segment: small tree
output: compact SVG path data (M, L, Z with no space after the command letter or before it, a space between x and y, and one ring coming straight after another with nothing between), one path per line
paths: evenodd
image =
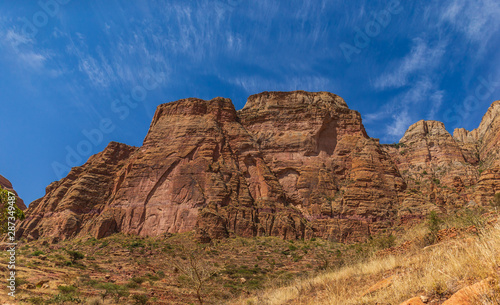
M69 255L73 264L77 262L79 260L84 258L84 254L81 253L81 252L69 250L67 252Z
M199 304L203 304L203 294L207 286L207 282L216 272L216 268L202 257L203 250L197 248L193 249L188 249L185 247L181 247L182 253L181 258L177 258L173 259L173 264L178 271L184 276L195 291Z
M426 241L430 244L432 244L436 242L438 237L438 233L440 229L443 222L441 218L439 217L435 211L431 211L431 212L428 217L427 225L429 232L426 237Z
M122 286L112 283L102 283L97 286L97 288L102 290L101 295L103 302L104 303L106 296L110 296L114 297L115 301L118 301L120 297L128 297L129 295L128 289L126 287Z

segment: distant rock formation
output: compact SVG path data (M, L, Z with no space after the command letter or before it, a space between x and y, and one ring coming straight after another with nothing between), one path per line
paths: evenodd
M12 185L10 181L6 178L1 175L0 176L0 186L3 188L8 190L12 192L16 195L17 199L16 203L19 208L20 209L24 211L27 208L23 200L19 197L17 192L14 190Z
M420 121L411 126L398 145L382 145L367 135L358 112L350 109L342 98L329 92L265 92L250 96L244 108L236 112L231 100L219 97L208 101L192 98L159 105L143 144L140 149L113 142L102 152L93 156L82 166L73 168L67 177L48 185L45 196L30 204L18 233L31 240L45 237L57 240L88 234L99 238L118 232L152 236L194 230L201 241L237 235L242 236L271 235L289 239L320 237L343 242L358 241L389 228L423 218L432 210L445 210L470 203L487 204L500 189L500 170L498 154L500 137L499 102L494 102L478 129L470 132L458 128L452 137L439 121Z

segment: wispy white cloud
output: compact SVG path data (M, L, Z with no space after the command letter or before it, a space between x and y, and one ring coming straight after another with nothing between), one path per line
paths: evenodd
M278 80L265 78L260 76L253 75L251 76L238 76L229 78L220 76L222 80L231 84L239 87L249 94L265 91L291 91L295 90L318 91L336 91L331 89L336 85L331 79L325 77L305 75L303 76L298 76L284 77Z
M438 114L441 108L441 106L443 102L444 95L444 91L442 90L438 90L436 91L435 91L430 95L429 100L430 105L429 106L430 110L427 114L427 119L430 120L435 120L436 115Z
M165 75L169 74L170 59L169 54L163 50L159 36L149 24L138 24L132 29L128 36L124 36L118 35L108 23L104 23L103 31L107 34L109 38L104 47L100 45L96 46L84 35L76 33L74 37L67 33L60 33L67 39L67 45L66 49L68 54L74 56L78 63L78 71L82 73L93 87L101 89L113 86L121 86L129 88L141 84L146 77L150 75L151 71L161 72Z
M9 44L13 47L17 47L22 44L31 44L34 42L31 38L21 34L17 32L12 29L8 29L5 34L4 37L4 42Z
M388 138L398 138L402 136L408 128L414 121L413 120L409 115L407 110L405 110L398 113L392 115L392 122L388 125L386 127L386 132L388 136Z
M392 99L387 103L381 107L379 111L365 115L364 118L364 123L371 124L383 124L386 132L382 139L389 141L394 141L402 137L409 126L413 123L425 117L427 119L434 119L441 107L444 96L444 91L438 89L438 87L429 77L424 77L412 84L409 88Z
M44 68L45 63L50 56L47 51L40 51L35 48L35 43L31 38L26 36L19 32L14 28L4 28L0 30L0 40L4 50L9 57L23 67L29 69L39 72Z
M442 22L446 22L452 24L455 28L457 30L465 34L466 37L471 41L477 42L481 45L485 45L492 36L498 31L500 24L500 2L493 0L477 0L473 1L463 0L451 0L447 6L442 9L440 18Z
M108 87L110 83L113 76L106 73L100 62L89 53L85 37L80 34L81 33L76 33L76 39L65 33L61 33L68 41L66 49L68 54L74 56L78 63L78 71L86 75L91 84L96 87Z
M399 60L395 63L391 64L390 72L386 72L376 79L373 86L377 89L397 88L405 86L408 84L410 76L417 74L421 74L438 66L445 52L446 43L441 42L434 46L429 46L427 42L420 38L415 38L413 41L413 45L409 53L403 59Z

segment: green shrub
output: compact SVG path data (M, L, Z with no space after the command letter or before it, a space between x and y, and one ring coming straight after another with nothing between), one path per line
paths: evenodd
M427 224L428 231L429 231L425 237L425 240L426 244L433 244L437 241L438 233L440 229L443 222L443 220L439 217L435 211L431 211L431 212L428 217Z
M126 285L126 287L133 289L135 289L139 287L139 284L133 281L129 281Z
M34 251L31 255L34 256L44 255L44 252L39 250Z
M148 302L148 296L146 295L133 295L132 298L134 300L134 304L147 304Z
M142 277L134 277L130 280L138 284L141 284L146 280Z
M58 294L54 296L52 298L46 302L49 304L55 303L56 304L66 304L69 302L70 302L79 304L83 302L78 298L70 294L66 295L64 294Z
M149 280L153 281L157 281L161 278L157 275L147 274L146 275L149 279Z
M59 291L63 294L71 294L76 292L78 288L72 285L70 286L62 285L57 287Z
M115 298L115 302L116 301L121 297L128 297L129 293L127 287L119 285L112 283L102 283L98 285L97 284L97 288L102 290L101 294L103 301L107 296L111 296Z
M393 247L395 246L395 242L396 238L394 235L391 234L387 236L382 235L372 239L372 243L375 249L380 250L381 250Z
M458 227L467 227L474 226L479 229L485 226L486 220L482 215L484 210L475 208L477 209L467 209L458 211L450 220L449 226Z
M0 186L0 233L4 233L8 231L9 227L9 220L8 222L9 217L14 217L19 220L24 220L25 216L24 212L17 207L17 197L12 205L9 204L9 194L13 194ZM13 240L10 237L9 240Z
M493 206L498 207L500 207L500 193L496 193L494 197L493 204Z
M158 277L163 278L165 277L165 275L164 271L160 271L162 270L158 271L157 270L156 274Z
M44 304L46 301L41 297L31 297L26 300L26 301L30 303L28 304L36 304L34 305L40 304Z
M137 248L140 247L145 247L144 243L141 241L136 241L132 242L131 244L129 244L128 248L131 249Z
M77 261L82 259L84 258L84 254L80 252L76 251L68 250L67 253L69 254L72 263L76 263Z

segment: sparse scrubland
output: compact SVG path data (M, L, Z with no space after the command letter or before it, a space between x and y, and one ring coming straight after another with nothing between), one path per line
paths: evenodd
M262 304L398 304L412 297L426 296L428 304L439 304L462 288L486 279L491 287L477 304L499 304L498 285L500 266L500 225L497 218L497 206L487 208L463 208L449 215L430 214L426 221L408 228L398 228L370 238L367 242L347 245L319 239L287 241L277 237L233 238L213 241L208 244L197 243L193 233L168 235L161 238L143 238L131 235L117 234L99 240L92 238L66 240L53 244L43 240L20 243L17 259L18 277L17 300L19 304ZM5 270L6 255L4 250L0 259ZM5 303L7 296L1 296Z
M469 292L471 303L450 303L454 304L500 304L500 289L498 285L500 277L500 225L495 207L488 212L483 208L459 210L452 215L440 217L433 213L426 222L407 230L396 239L397 246L384 251L375 252L358 262L354 261L341 267L328 270L310 278L299 279L288 285L273 287L230 304L361 304L399 304L413 297L418 297L430 304L440 304L462 288L478 282L487 283L487 288L477 294Z

